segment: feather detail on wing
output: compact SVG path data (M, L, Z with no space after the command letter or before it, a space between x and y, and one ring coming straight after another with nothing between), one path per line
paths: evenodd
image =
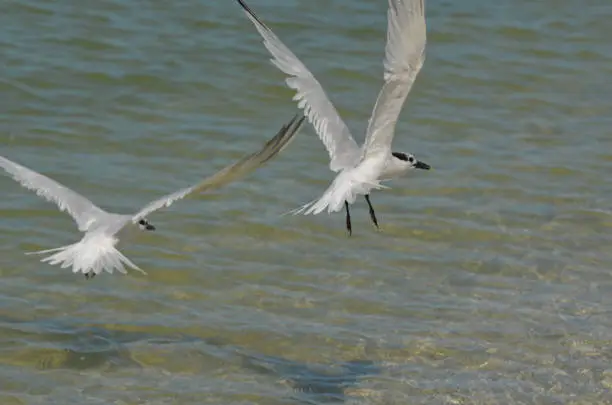
M330 170L337 171L352 167L358 162L361 155L361 150L351 135L349 130L341 118L320 84L306 67L255 14L242 0L237 0L262 37L264 45L273 56L271 60L273 64L290 77L286 79L287 86L297 91L293 100L298 102L298 107L303 110L309 121L313 126L328 152L330 157Z
M65 211L74 219L78 226L80 231L86 231L96 218L98 218L106 213L86 198L55 181L45 176L0 156L0 166L18 182L24 187L35 192L39 196L47 200L56 204L61 211Z
M364 144L364 154L369 155L380 152L389 153L395 130L396 123L404 103L418 74L422 67L425 59L426 35L425 8L424 0L389 0L387 40L384 63L384 78L385 82L379 94L372 114L369 123Z
M193 186L185 188L156 200L145 206L142 210L132 217L132 221L135 223L153 212L165 207L169 206L176 201L196 192L203 192L219 188L248 174L264 164L274 157L284 149L299 131L305 119L296 115L289 123L283 126L277 134L264 145L262 149L254 153L244 157L237 162L222 169L213 175Z

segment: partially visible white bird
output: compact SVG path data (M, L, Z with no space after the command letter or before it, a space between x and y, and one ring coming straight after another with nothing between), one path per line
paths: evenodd
M56 203L61 211L65 211L72 216L84 236L79 242L58 248L29 253L34 254L55 253L40 260L54 265L60 264L63 269L72 266L73 273L83 272L87 280L105 270L111 274L115 270L127 274L125 266L147 274L115 248L118 241L117 233L126 226L137 226L142 230L152 231L156 229L145 217L161 208L170 206L174 202L193 193L213 190L248 174L264 164L283 150L299 131L305 118L296 115L290 122L283 126L277 134L264 145L262 149L241 159L237 162L226 167L197 184L172 193L150 203L133 215L123 215L106 212L84 197L53 180L0 156L0 166L19 183L49 201Z
M289 76L286 81L289 87L297 91L293 98L298 104L324 144L330 156L330 170L339 173L322 197L299 208L293 213L318 214L326 209L330 212L340 211L344 205L346 212L346 225L350 236L352 232L349 205L353 203L358 195L364 195L369 207L370 215L374 224L378 229L378 222L369 197L371 189L387 188L379 182L397 177L414 168L429 170L431 166L418 160L411 153L391 152L391 144L394 136L396 123L405 100L425 60L426 32L424 0L389 0L387 40L384 63L384 84L379 94L370 119L363 146L359 147L320 84L306 67L253 12L243 0L237 0L262 37L265 46L272 55L272 63Z

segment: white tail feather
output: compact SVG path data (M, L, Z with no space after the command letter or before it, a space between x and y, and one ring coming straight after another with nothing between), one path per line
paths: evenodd
M50 256L43 258L41 262L47 262L52 265L56 265L60 264L62 268L72 267L72 272L75 273L81 272L85 274L91 272L97 275L104 271L111 273L116 270L122 273L127 273L126 267L137 270L144 274L147 274L132 262L114 247L119 240L111 236L101 233L87 234L82 240L74 244L52 249L34 252L30 252L25 254L42 254L58 252Z
M382 185L379 181L369 182L357 179L354 172L348 171L340 173L320 198L312 201L300 207L289 212L294 215L302 214L307 215L314 214L318 214L327 209L328 213L335 212L341 210L344 206L345 201L352 205L358 195L364 195L369 193L373 189L381 189L389 187Z
M297 208L281 214L281 216L292 215L297 215L302 213L312 205L316 203L319 200L313 200Z

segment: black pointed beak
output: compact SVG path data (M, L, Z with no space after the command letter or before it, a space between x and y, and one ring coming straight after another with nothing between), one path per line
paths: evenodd
M149 224L146 224L145 229L149 231L154 231L156 229L153 225Z
M414 167L418 169L426 170L430 170L431 168L431 166L421 161L417 161Z

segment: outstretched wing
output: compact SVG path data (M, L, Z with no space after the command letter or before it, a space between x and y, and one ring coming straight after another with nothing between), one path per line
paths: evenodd
M351 135L349 130L341 118L320 84L307 68L256 15L242 0L237 0L262 37L265 46L273 56L272 63L290 77L285 80L288 86L297 91L292 100L298 101L298 107L302 109L329 153L330 159L330 170L337 171L350 167L358 162L361 155L361 150Z
M303 116L296 115L288 124L284 125L276 135L265 144L261 150L250 155L244 157L237 162L224 168L208 178L193 186L185 188L154 201L147 205L142 210L132 217L132 221L135 223L158 209L169 206L176 201L183 198L192 193L206 191L216 189L248 174L264 164L281 152L299 131L305 119Z
M60 210L69 213L78 225L79 230L84 232L93 221L106 213L86 198L53 180L5 158L0 155L0 166L18 182L26 188L35 191L36 194L48 201L56 203Z
M388 153L394 136L396 123L406 98L425 60L426 34L425 9L424 0L389 0L387 42L385 50L384 71L384 78L385 82L379 94L369 123L364 146L364 155L369 155L381 152Z

